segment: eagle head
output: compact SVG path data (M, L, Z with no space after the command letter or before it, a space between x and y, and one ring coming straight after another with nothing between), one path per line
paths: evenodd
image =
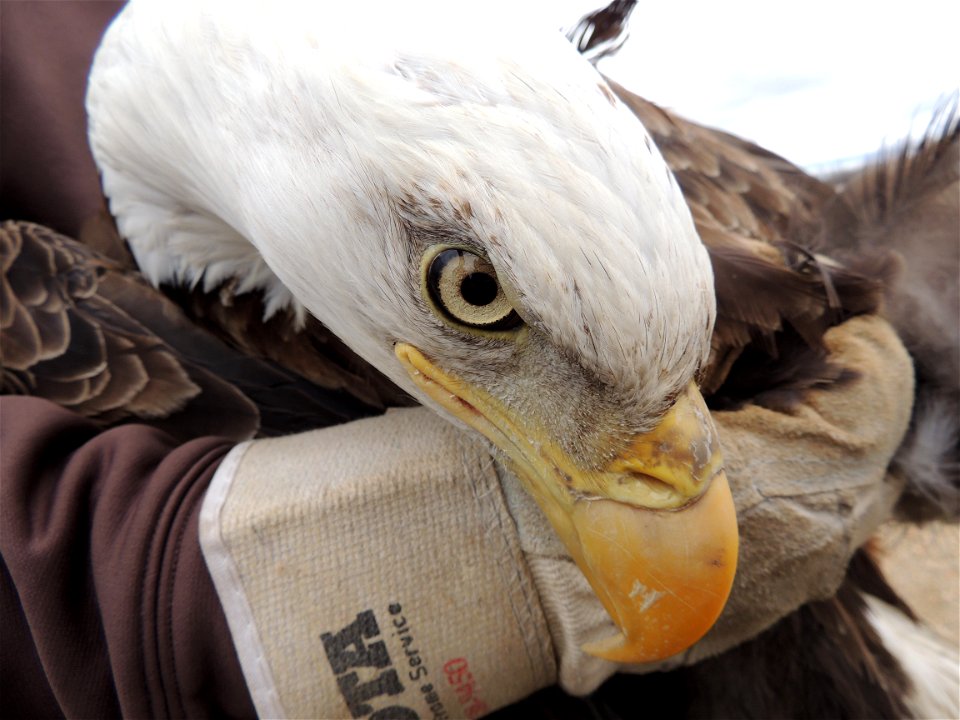
M446 417L482 434L539 504L621 632L587 651L625 663L660 659L685 649L707 631L723 608L736 566L737 528L714 426L694 381L707 356L716 308L710 264L677 184L643 126L560 34L516 23L506 29L471 11L387 9L372 22L358 8L330 10L308 4L134 3L115 21L97 55L88 93L91 144L117 221L147 275L158 281L214 283L235 276L244 290L263 289L271 310L287 305L314 315L370 363ZM329 27L365 29L361 34L330 32Z

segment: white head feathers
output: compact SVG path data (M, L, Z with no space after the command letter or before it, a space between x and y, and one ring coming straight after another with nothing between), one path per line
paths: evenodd
M264 288L269 312L286 305L305 308L403 387L415 391L391 354L394 340L410 341L434 357L466 362L455 336L423 305L418 276L424 245L442 236L487 254L529 324L599 383L616 386L653 404L688 381L707 354L715 309L710 266L680 191L642 126L560 34L518 23L507 29L465 10L388 3L374 16L366 4L181 2L133 1L111 27L97 56L89 87L90 139L115 216L145 273L154 281L217 283L236 275L243 289Z

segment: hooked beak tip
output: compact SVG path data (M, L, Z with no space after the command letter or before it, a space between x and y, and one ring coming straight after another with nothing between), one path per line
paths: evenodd
M584 647L585 652L619 663L640 663L661 660L687 649L705 635L721 613L732 586L737 564L738 534L734 506L726 476L721 472L697 501L681 509L664 511L642 509L607 500L584 503L574 509L573 520L581 551L581 568L621 633Z

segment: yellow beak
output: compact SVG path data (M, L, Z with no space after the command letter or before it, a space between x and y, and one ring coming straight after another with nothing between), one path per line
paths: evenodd
M504 452L513 471L542 509L621 633L583 648L588 653L621 663L657 661L683 651L702 637L716 621L728 597L736 570L738 535L734 505L722 464L715 427L700 393L692 383L652 431L635 436L624 452L600 470L579 468L543 430L511 415L497 399L435 366L410 344L398 343L395 353L416 384L446 410L484 435Z

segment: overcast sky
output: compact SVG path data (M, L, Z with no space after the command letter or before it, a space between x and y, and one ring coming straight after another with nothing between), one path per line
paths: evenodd
M960 87L960 3L955 0L912 0L908 2L881 2L810 0L792 3L749 0L678 2L641 0L632 17L630 38L617 56L601 63L601 69L633 91L699 122L723 128L752 140L811 170L829 170L833 164L861 157L924 126L938 100ZM572 24L584 12L604 3L587 0L535 0L544 4L544 17L556 18L557 26Z

